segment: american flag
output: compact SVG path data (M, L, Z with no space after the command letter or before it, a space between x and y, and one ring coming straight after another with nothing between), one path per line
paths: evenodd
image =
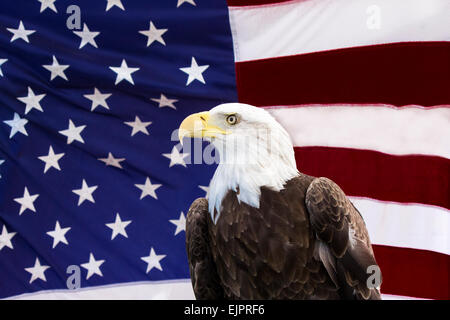
M172 133L188 114L209 109L220 103L238 101L267 108L292 135L299 170L310 175L330 177L344 189L365 219L383 275L382 292L386 298L416 298L449 299L450 210L450 3L446 0L166 0L154 1L110 0L3 0L0 4L0 298L122 298L193 299L185 250L184 225L186 212L193 199L206 195L215 165L191 165ZM74 290L71 286L78 269L81 277Z

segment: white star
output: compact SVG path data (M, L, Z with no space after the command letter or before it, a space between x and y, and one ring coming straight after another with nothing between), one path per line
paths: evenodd
M95 260L94 256L91 252L90 254L89 261L88 263L81 264L82 267L88 270L87 276L86 280L90 278L92 275L96 274L100 276L103 276L102 271L101 273L100 266L106 261L104 260Z
M196 61L194 57L192 57L191 62L191 66L189 67L180 68L180 70L188 74L188 77L186 85L187 87L192 81L197 80L204 84L205 84L205 81L202 74L209 66L210 65L207 65L199 66Z
M20 116L16 113L14 113L14 118L11 120L4 121L4 123L5 123L11 127L11 130L9 138L11 139L17 132L19 132L27 136L28 136L28 134L25 128L25 126L28 122L28 120L24 118L20 118Z
M54 3L57 0L38 0L41 4L40 13L41 13L48 8L49 8L56 13L57 13L57 10Z
M169 168L175 165L181 165L185 167L186 167L186 164L184 159L190 155L187 153L180 153L176 146L175 145L172 149L171 153L166 153L161 155L171 160L170 161Z
M52 248L54 248L59 244L57 243L61 242L65 244L68 245L67 239L66 239L65 235L71 228L72 227L63 228L62 229L58 221L56 221L55 229L52 231L47 232L48 235L53 238L53 244Z
M151 184L151 182L149 178L147 176L145 183L146 184L135 184L135 186L141 190L142 190L142 192L140 198L141 199L142 199L147 196L150 196L154 198L155 199L157 199L157 196L155 191L160 187L163 185L159 184Z
M131 136L134 136L136 133L141 132L147 135L149 135L148 131L146 127L150 125L153 122L142 122L138 116L135 116L135 121L133 122L123 122L126 124L132 127L133 128L132 131Z
M155 251L154 251L153 247L151 247L150 254L149 256L141 257L142 260L147 263L147 268L146 273L148 273L154 268L155 268L161 271L163 270L160 264L160 260L161 260L167 256L165 255L156 255Z
M105 11L109 11L113 6L116 6L123 10L125 10L122 3L121 4L121 0L107 0L107 6Z
M92 193L99 187L97 186L93 186L89 187L86 182L84 178L82 181L82 188L73 190L71 191L79 196L78 205L79 206L86 200L91 201L89 202L95 203L95 201L92 195Z
M162 93L159 99L153 98L150 99L153 101L159 103L159 107L161 108L164 107L169 107L175 109L177 109L176 108L174 104L175 103L179 101L175 99L169 99L163 94Z
M103 93L103 94L96 88L94 88L94 93L92 94L85 94L84 97L92 101L91 107L91 111L94 111L97 106L101 106L109 110L109 107L106 101L112 94L108 93Z
M152 21L150 21L150 25L149 30L143 30L138 32L148 37L147 43L147 47L151 45L154 41L156 41L164 45L165 46L166 45L164 40L162 37L163 34L169 30L167 29L157 29L154 25Z
M112 235L111 240L112 240L119 234L123 235L126 238L128 238L128 236L125 229L132 221L130 220L126 221L122 221L119 214L117 212L115 222L106 224L106 226L111 229L112 229Z
M17 99L22 102L26 104L25 113L26 114L34 108L42 112L43 112L43 110L40 104L40 101L47 95L45 94L35 95L33 91L29 86L28 88L28 95L25 97L18 97Z
M182 231L183 231L187 230L185 229L186 225L186 221L185 216L183 212L181 212L179 219L169 220L169 222L170 222L176 226L175 235L176 235Z
M5 225L3 225L2 233L0 235L0 251L5 247L7 247L14 250L11 240L16 234L16 232L12 232L8 233L8 232Z
M131 74L139 70L141 68L134 68L128 67L127 63L125 59L123 59L120 67L110 67L112 66L108 67L117 74L115 85L119 83L123 80L125 80L129 82L134 85L134 82L132 77Z
M181 6L184 2L185 4L185 2L195 6L197 5L195 4L194 0L178 0L177 7L177 8Z
M49 147L49 152L47 156L41 156L37 158L41 160L45 163L44 174L52 167L60 171L61 170L58 161L66 154L64 153L55 154L53 150L52 146Z
M59 76L67 81L68 81L68 79L65 74L64 71L66 69L70 67L70 65L60 65L58 61L54 55L53 56L53 61L51 65L43 65L44 68L51 72L51 76L50 81L51 81L57 77Z
M0 76L3 77L3 73L1 67L4 63L8 61L8 59L0 59Z
M125 160L125 158L114 158L114 157L110 151L108 154L108 158L99 158L98 160L102 161L103 162L108 166L113 166L122 169L122 167L120 163L121 162Z
M36 210L34 206L34 201L38 198L39 194L31 195L29 193L27 187L25 187L24 192L24 194L22 198L15 198L14 201L15 201L21 205L19 213L20 216L24 211L28 209L34 212L36 212Z
M203 190L206 194L205 193L205 198L207 199L209 195L209 186L201 186L199 185L198 187Z
M29 41L28 36L36 32L34 31L36 30L27 30L25 29L22 21L20 21L19 26L17 29L9 28L7 28L8 31L12 33L13 33L13 37L11 38L10 42L12 42L18 39L21 39L28 43L29 43Z
M98 48L98 47L95 41L95 37L99 35L101 33L99 32L90 31L85 22L83 26L83 31L74 31L74 35L75 34L81 38L81 42L79 48L79 49L83 48L86 44L90 44L96 48Z
M50 267L46 265L41 265L39 260L40 259L36 258L35 263L33 267L26 268L24 269L32 275L30 280L29 283L31 283L38 278L46 282L45 271Z
M85 129L86 125L83 125L76 127L70 118L69 120L69 125L68 129L59 131L60 134L67 136L67 144L71 144L74 140L84 143L84 141L82 137L81 136L81 132Z

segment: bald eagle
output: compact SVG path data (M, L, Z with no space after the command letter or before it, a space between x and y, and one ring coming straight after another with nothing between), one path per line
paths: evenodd
M197 299L380 299L379 287L368 285L368 267L377 265L364 221L361 215L337 184L325 177L313 177L302 173L297 170L292 143L288 134L280 124L264 109L240 103L228 103L219 105L209 111L193 114L184 119L179 128L180 142L186 137L203 138L209 140L220 154L220 161L211 181L208 198L198 198L192 204L187 214L186 227L186 246L192 285Z

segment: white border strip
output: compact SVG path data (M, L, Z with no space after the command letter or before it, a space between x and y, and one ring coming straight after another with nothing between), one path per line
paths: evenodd
M151 283L147 282L135 283L128 283L120 285L116 285L92 287L75 291L66 290L44 291L22 295L10 298L10 300L195 300L195 298L189 278L171 282ZM388 294L382 294L382 298L388 300L403 300L412 299L416 300L420 298L416 298L390 295Z
M103 286L89 287L72 290L65 289L46 291L41 291L34 293L25 294L8 298L12 300L193 300L195 298L190 279L180 279L182 280L164 281L159 281L137 282L119 284Z
M412 297L402 296L386 294L382 294L382 300L430 300L432 299L420 298Z
M450 41L450 2L445 0L309 0L307 1L295 1L264 6L234 7L229 7L229 15L235 50L235 58L236 62L292 55L359 46L363 46L388 43L419 41Z
M450 107L446 106L430 108L411 106L399 108L381 105L373 106L348 106L339 105L335 106L307 106L271 108L266 108L283 126L291 136L294 146L316 146L337 147L372 150L395 155L417 154L438 156L450 159Z

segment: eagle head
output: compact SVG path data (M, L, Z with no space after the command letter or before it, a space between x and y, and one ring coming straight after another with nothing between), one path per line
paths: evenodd
M239 201L259 209L260 201L261 187L267 187L276 191L281 191L287 181L298 175L292 142L288 134L270 113L262 108L240 103L225 103L217 106L206 112L195 113L184 119L179 128L179 138L182 143L184 137L200 138L210 141L215 148L219 155L219 163L210 184L209 197L209 210L216 224L220 214L222 200L229 190L235 191Z

